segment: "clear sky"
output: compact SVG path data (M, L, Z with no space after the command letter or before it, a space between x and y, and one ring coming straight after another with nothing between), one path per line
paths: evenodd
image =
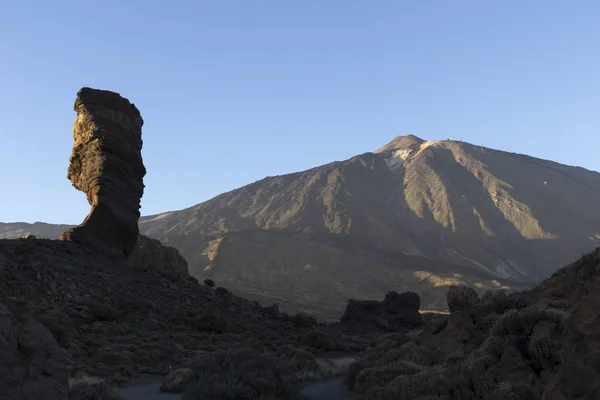
M145 215L185 208L264 177L293 172L377 149L397 135L411 133L427 140L453 138L493 148L528 154L598 171L600 167L600 4L597 0L508 0L504 1L418 0L280 0L142 1L0 0L0 221L80 223L89 210L85 195L72 187L66 176L72 144L73 102L79 87L86 86L119 92L137 105L145 121L143 157L148 171L141 212Z

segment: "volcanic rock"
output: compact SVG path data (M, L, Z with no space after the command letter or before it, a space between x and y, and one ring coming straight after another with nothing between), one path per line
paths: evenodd
M127 257L132 253L137 240L140 203L144 188L143 179L146 173L141 154L142 143L141 132L143 120L137 107L115 92L83 88L78 92L74 107L77 114L73 129L74 144L67 176L76 188L86 193L91 209L84 221L78 226L61 233L61 239L85 243L107 255Z
M386 294L383 301L364 300L360 301L354 300L349 300L344 313L340 321L343 324L351 326L355 328L371 330L398 331L409 328L420 326L423 322L423 318L419 312L420 302L419 296L415 293L411 292L399 293L393 291Z
M151 270L163 273L179 279L189 279L188 262L182 257L177 249L164 245L158 240L147 237L143 235L138 235L137 243L128 261L130 266L138 269Z

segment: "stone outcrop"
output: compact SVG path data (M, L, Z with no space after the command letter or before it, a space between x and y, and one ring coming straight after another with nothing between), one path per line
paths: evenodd
M46 328L27 317L17 318L0 302L0 399L7 400L65 400L68 396L68 376L65 359L52 335Z
M73 129L74 144L67 175L74 187L86 193L91 209L84 221L77 227L63 232L61 239L85 243L107 255L127 257L132 253L137 240L140 203L144 188L143 179L146 171L141 157L143 120L136 106L115 92L83 88L78 92L74 107L77 114Z
M362 329L377 329L387 331L398 331L419 326L423 323L423 318L419 312L420 304L420 297L415 293L411 292L399 293L394 291L387 293L383 301L363 300L365 301L350 300L340 321L343 324Z
M596 400L600 399L600 315L598 311L600 307L600 276L579 291L579 295L574 304L562 338L562 356L561 365L557 373L545 388L544 399L549 400Z
M600 275L600 247L585 255L570 265L560 269L549 278L542 282L532 291L536 298L538 304L558 308L569 310L578 296L581 288L585 287L586 285Z
M449 310L451 313L462 310L471 308L480 301L477 293L472 287L468 287L463 285L451 285L447 293L447 302Z
M139 269L156 271L181 279L189 279L188 262L182 257L177 249L164 245L158 240L147 237L143 235L138 235L137 243L128 261L131 267Z

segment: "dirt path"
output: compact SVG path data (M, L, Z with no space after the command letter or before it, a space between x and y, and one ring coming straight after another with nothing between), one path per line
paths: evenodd
M341 378L337 379L317 382L309 383L300 390L300 396L307 400L351 400L346 388L342 383Z
M352 400L346 388L342 382L341 378L321 381L306 383L299 390L298 394L305 400ZM162 382L154 380L149 382L147 380L142 382L129 385L119 389L124 400L180 400L182 395L160 392L159 388ZM321 354L318 358L334 361L354 358L356 354L344 353L332 353Z
M138 384L120 388L120 392L124 400L181 400L181 394L175 394L160 392L159 388L160 388L162 381L149 383Z
M341 379L335 379L324 381L314 382L307 384L301 389L299 393L302 398L306 400L352 400L345 387L341 382ZM137 385L121 388L120 392L124 400L180 400L182 395L176 394L164 393L159 390L161 382L155 382L153 383Z
M299 394L304 400L351 400L351 398L346 387L342 382L341 378L340 378L307 383L300 389ZM316 357L319 359L334 361L353 361L357 355L356 353L328 352Z

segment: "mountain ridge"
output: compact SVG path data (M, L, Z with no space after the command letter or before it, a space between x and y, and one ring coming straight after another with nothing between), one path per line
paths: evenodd
M512 282L521 287L533 284L595 245L599 241L600 212L596 206L600 201L600 173L516 153L510 153L452 140L424 140L412 135L396 136L392 141L376 150L295 173L267 177L185 209L141 217L139 223L141 232L179 250L190 264L190 273L199 279L212 278L243 295L250 291L277 302L293 302L284 292L259 284L265 278L276 286L278 277L296 288L302 287L300 310L309 311L317 303L338 313L347 298L375 298L385 293L385 287L419 286L424 304L434 308L444 306L443 292L430 278L428 287L421 285L422 279L404 272L392 272L393 279L405 279L402 283L379 281L369 275L368 269L408 269L400 254L419 257L430 265L424 271L436 271L436 264L464 272L459 283L480 284L482 290L495 287L492 281ZM349 257L339 254L339 237L367 252L392 253L397 255L384 263L362 256ZM370 282L367 289L339 286L334 281L344 280L346 265L353 265L354 273ZM290 270L284 274L276 269L273 278L264 272L268 263L287 263ZM325 279L317 270L329 277L330 287L321 287L322 294L308 293L317 279ZM436 275L435 282L451 282L451 271ZM482 272L490 278L481 282L475 277L474 270ZM310 235L310 242L295 236L293 232ZM295 254L297 261L289 261L289 254ZM314 267L307 270L300 260ZM310 251L320 255L311 259Z

